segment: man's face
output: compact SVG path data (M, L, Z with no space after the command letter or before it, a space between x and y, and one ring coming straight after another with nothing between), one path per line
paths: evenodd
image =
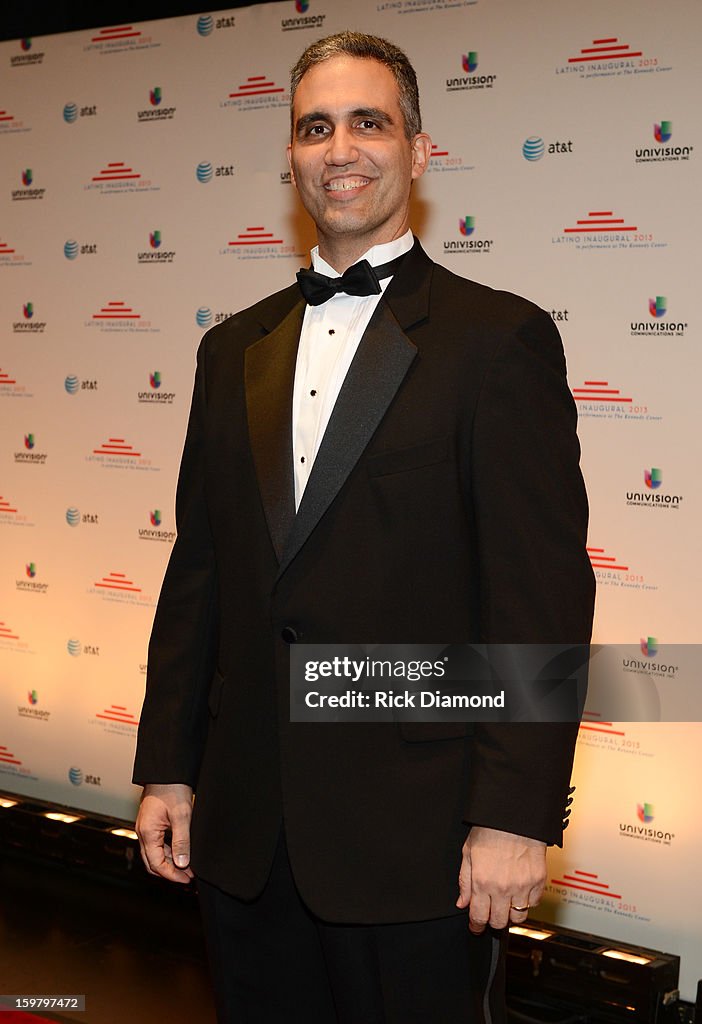
M397 84L390 70L375 60L350 57L343 55L314 66L303 76L294 97L292 142L287 151L293 178L304 206L317 225L320 246L331 253L351 247L361 253L374 244L390 241L408 229L410 182L424 172L432 146L428 136L421 134L410 140L406 137Z

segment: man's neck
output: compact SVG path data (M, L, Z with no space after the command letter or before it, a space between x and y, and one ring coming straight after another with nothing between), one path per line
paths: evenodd
M405 221L394 233L388 233L384 236L380 233L378 237L348 238L338 238L319 235L318 242L318 252L320 257L339 274L343 273L366 253L375 246L393 241L405 234L408 229L408 225Z

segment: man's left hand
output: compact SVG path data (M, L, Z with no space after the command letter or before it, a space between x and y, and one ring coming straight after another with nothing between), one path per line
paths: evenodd
M541 841L490 828L474 826L464 844L459 879L459 897L455 905L462 909L469 907L469 927L473 933L480 934L487 925L500 930L510 924L523 923L527 917L527 908L535 906L541 899L546 878L546 844Z

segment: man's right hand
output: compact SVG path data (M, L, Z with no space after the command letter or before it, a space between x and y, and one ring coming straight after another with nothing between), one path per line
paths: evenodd
M189 883L195 875L189 865L190 857L190 823L192 812L192 788L184 784L169 784L165 785L149 784L144 789L135 826L139 839L142 858L149 873L179 883ZM166 832L170 829L172 836L170 846L166 841Z

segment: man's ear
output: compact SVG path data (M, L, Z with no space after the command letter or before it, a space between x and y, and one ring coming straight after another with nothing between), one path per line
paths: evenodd
M294 186L296 186L295 177L292 162L292 145L288 144L286 148L286 154L291 174L291 181Z
M411 143L412 155L412 178L415 179L421 176L427 169L431 154L432 143L429 135L425 133L418 133L413 139Z

